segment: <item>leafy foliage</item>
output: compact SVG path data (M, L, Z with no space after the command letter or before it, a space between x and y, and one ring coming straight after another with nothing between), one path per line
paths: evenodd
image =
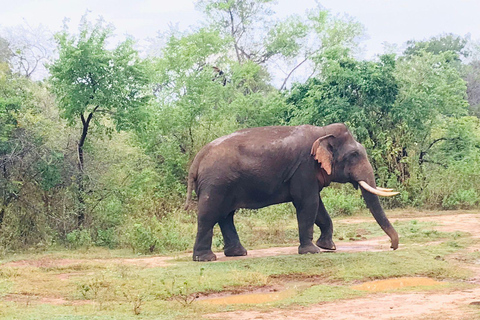
M413 206L450 209L479 207L480 135L478 85L478 62L468 49L467 39L448 34L417 42L411 41L403 55L384 54L371 61L358 60L354 55L365 29L352 18L335 16L319 7L301 15L294 15L279 19L274 14L274 2L269 0L201 0L197 6L205 15L204 25L185 32L173 31L163 34L155 56L141 58L132 39L112 46L113 27L100 20L93 24L84 16L76 35L66 27L55 36L59 55L49 66L51 76L47 81L34 82L12 62L12 41L0 40L0 243L5 251L31 247L41 249L57 244L73 248L97 246L132 248L134 252L145 254L188 249L193 240L195 218L178 210L183 201L189 164L202 146L216 138L245 127L306 124L322 125L343 121L368 151L379 185L388 185L401 191L400 196L384 201L388 207ZM262 228L248 231L247 243L258 246L263 238L285 243L297 237L294 226L284 226L275 222L293 216L292 206L284 205L255 211L242 210L237 217L251 230L249 222L257 214ZM349 186L342 185L322 190L322 198L331 215L348 215L364 208L361 196ZM214 245L221 249L222 239L214 238Z
M420 55L424 52L429 52L435 54L441 54L447 52L453 53L452 59L458 61L463 57L468 57L469 53L467 49L467 39L450 33L435 37L433 37L426 41L415 41L413 40L407 41L407 47L404 52L405 56Z
M67 26L55 38L57 42L59 51L59 57L49 68L51 75L52 88L58 99L59 107L63 111L62 115L71 125L77 122L86 113L95 113L107 115L113 120L118 130L129 128L142 119L140 109L147 102L148 96L145 89L148 80L143 69L144 65L140 60L137 52L133 47L133 39L128 39L113 50L107 49L107 40L112 34L113 30L112 26L105 26L101 19L93 27L84 15L81 22L78 36L70 35Z

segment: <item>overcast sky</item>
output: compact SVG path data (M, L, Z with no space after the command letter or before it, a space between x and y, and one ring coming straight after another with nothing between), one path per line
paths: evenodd
M355 18L366 27L368 39L361 42L365 48L365 57L369 58L383 52L383 42L401 45L411 39L421 40L444 33L452 33L464 36L469 33L474 40L480 39L480 0L319 0L318 2L335 14L347 14ZM76 30L80 17L89 9L92 17L103 16L106 21L114 24L118 35L129 34L140 40L155 36L157 32L167 30L169 24L177 25L183 30L196 23L202 16L195 9L194 0L0 0L0 28L18 25L26 21L33 27L42 24L54 32L60 30L64 18L71 18L71 28ZM316 0L279 0L275 10L281 17L293 13L303 13L308 9L316 7Z

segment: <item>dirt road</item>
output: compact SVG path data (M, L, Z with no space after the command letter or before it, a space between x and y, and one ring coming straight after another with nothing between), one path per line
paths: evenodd
M319 303L308 306L293 306L285 308L271 308L266 311L249 310L235 311L203 315L207 319L390 319L480 319L480 260L461 262L463 266L472 270L472 276L468 281L469 285L462 289L443 289L428 291L389 292L381 291L358 298ZM3 268L11 268L33 267L46 269L61 266L72 266L73 270L75 266L91 263L98 264L125 266L136 266L146 268L164 268L176 263L175 257L159 257L87 259L52 259L47 256L33 260L22 260L4 263ZM470 247L461 250L469 252L480 252L480 214L460 212L451 213L415 213L399 216L395 214L390 221L401 220L434 221L438 224L435 228L439 231L450 232L458 231L468 233L472 239ZM391 250L388 236L383 236L366 240L344 241L337 243L337 252L382 251ZM297 247L276 247L267 249L249 250L247 257L226 257L221 253L217 253L218 262L236 259L252 259L263 257L297 254ZM38 302L56 305L63 305L67 303L74 306L76 302L67 301L56 297L42 297ZM338 223L351 224L363 222L372 222L372 219L362 218L340 219ZM26 295L12 294L3 298L7 301L22 302ZM74 271L67 274L58 274L57 277L63 280L76 275ZM180 256L184 261L189 254L184 254ZM406 245L401 244L399 250Z
M409 319L480 319L480 261L476 261L476 263L468 266L474 271L473 276L469 281L476 287L463 290L435 292L411 293L377 293L368 297L323 303L305 307L299 307L287 309L272 309L267 312L251 311L240 311L206 315L205 318L212 319L307 319ZM473 239L480 239L480 214L464 214L460 213L452 215L439 215L415 216L415 220L422 221L433 221L439 224L435 229L439 231L451 232L458 231L470 233ZM363 251L390 250L387 236L375 239L338 245L338 251ZM249 251L249 258L285 254L296 254L296 247L288 247ZM368 220L358 219L345 219L341 223L358 223ZM480 251L480 245L476 244L466 250ZM412 220L412 216L407 218L394 218L391 220ZM220 253L219 260L226 259Z

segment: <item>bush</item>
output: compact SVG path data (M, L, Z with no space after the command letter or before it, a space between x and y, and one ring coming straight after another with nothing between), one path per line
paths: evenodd
M130 230L127 234L128 243L132 249L136 253L141 253L145 254L154 252L155 248L160 240L155 236L155 232L150 224L134 223Z
M292 238L297 240L298 236L298 231L296 223L292 228L291 222L295 220L296 211L292 203L283 203L259 209L240 209L235 216L236 223L235 224L241 239L243 245L247 247L258 246L266 243L285 244L290 242ZM214 235L222 237L219 232ZM223 249L223 246L218 248Z
M92 246L93 242L89 231L85 229L79 230L78 229L71 232L66 235L66 240L70 249L87 248L87 249Z
M335 185L324 189L321 194L324 204L331 217L339 216L344 215L352 215L356 211L366 208L365 204L361 196L358 191L357 191L349 185Z
M103 246L112 249L116 247L118 243L115 228L109 228L107 229L98 229L97 232L97 236L95 242L96 246Z
M463 189L457 190L452 194L445 197L442 202L442 207L446 209L471 209L477 206L479 202L479 195L476 190L472 188L467 190Z
M195 230L195 224L191 221L185 221L182 217L188 217L184 211L179 211L166 212L161 219L154 217L143 219L133 219L124 225L125 231L125 236L123 240L124 245L131 247L135 253L147 254L156 252L161 253L180 251L185 250L193 245Z

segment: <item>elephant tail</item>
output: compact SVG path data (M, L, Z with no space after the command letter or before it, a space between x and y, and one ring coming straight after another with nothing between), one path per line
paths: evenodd
M187 189L187 196L186 201L184 206L184 210L189 210L192 203L192 192L195 187L196 177L196 173L194 169L195 168L191 168L188 176Z

